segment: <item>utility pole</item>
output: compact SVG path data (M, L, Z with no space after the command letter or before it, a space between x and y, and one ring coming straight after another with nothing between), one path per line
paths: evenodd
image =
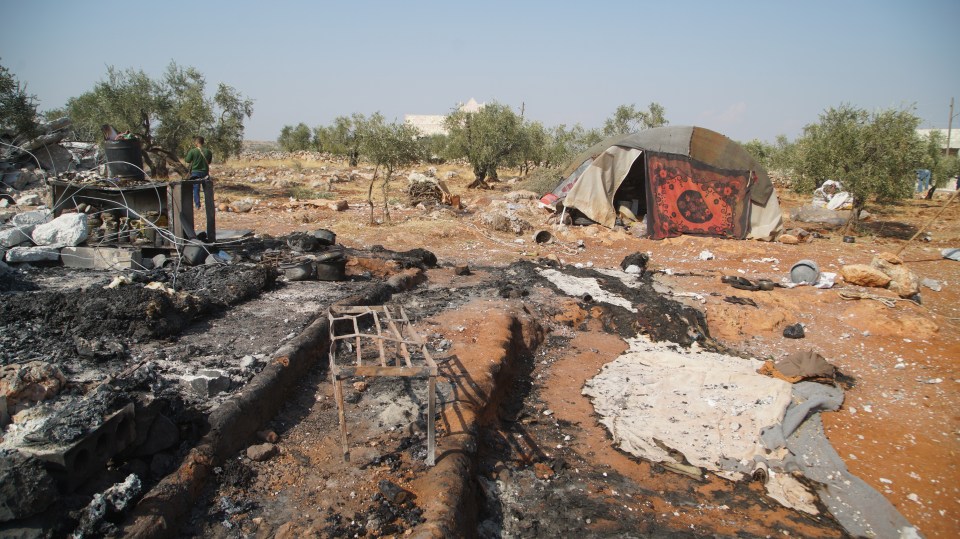
M947 140L945 153L946 157L950 155L951 137L952 125L952 121L954 117L953 111L954 109L954 99L955 98L951 97L950 108L950 114L948 124Z

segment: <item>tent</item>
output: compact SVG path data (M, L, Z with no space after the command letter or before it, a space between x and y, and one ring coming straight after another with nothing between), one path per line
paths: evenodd
M593 221L610 228L614 227L618 217L646 219L648 235L655 239L691 234L744 239L774 240L783 230L782 217L775 189L762 166L736 142L718 133L705 128L688 126L666 126L611 138L596 145L574 159L563 173L561 182L553 192L544 196L541 201L556 208L574 209Z

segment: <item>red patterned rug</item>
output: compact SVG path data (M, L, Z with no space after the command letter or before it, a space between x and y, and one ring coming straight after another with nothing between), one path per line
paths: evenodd
M738 171L718 169L684 156L646 151L649 234L654 240L688 234L745 239L749 226L749 201L750 171Z

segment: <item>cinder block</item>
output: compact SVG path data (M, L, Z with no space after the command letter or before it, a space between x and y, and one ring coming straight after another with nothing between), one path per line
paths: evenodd
M111 270L130 269L142 269L142 253L138 250L130 249L99 247L64 247L61 251L61 259L63 264L68 267L78 268Z

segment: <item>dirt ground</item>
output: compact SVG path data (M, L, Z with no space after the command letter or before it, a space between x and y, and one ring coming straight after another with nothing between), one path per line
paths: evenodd
M780 192L787 230L801 226L818 237L798 245L692 237L655 241L600 227L556 227L528 196L511 194L517 187L506 170L492 191L467 190L471 175L466 167L442 166L438 173L464 206L412 206L405 198L406 172L393 183L388 224L375 197L374 221L365 199L372 169L302 157L243 159L215 167L218 230L253 230L261 241L322 228L336 232L338 243L355 251L427 249L436 255L439 266L425 271L420 285L393 298L407 309L441 368L437 391L441 406L474 401L484 414L476 419L440 417L440 460L460 434L454 424L470 425L466 451L479 455L467 482L473 491L459 499L426 467L425 382L379 378L345 385L351 461L342 462L335 395L326 369L312 369L256 443L275 442L278 454L260 460L242 451L221 465L180 535L211 537L399 537L425 528L437 505L474 504L478 520L460 525L482 537L587 536L592 537L691 536L845 536L837 521L784 508L765 495L759 482L731 482L708 473L698 480L616 450L581 388L605 365L627 349L626 338L642 332L655 338L688 342L704 322L716 346L761 359L778 359L796 351L815 350L852 380L841 410L822 414L826 434L852 473L881 493L926 537L954 537L960 526L960 418L957 413L960 263L942 259L940 249L960 246L960 203L955 202L929 230L929 240L910 243L901 255L912 272L937 281L942 290L921 287L920 304L899 299L889 291L849 286L838 279L834 289L802 287L755 291L735 290L720 280L724 275L783 282L795 261L814 260L824 272L837 272L844 264L867 263L879 252L897 252L946 199L906 201L876 212L852 244L837 232L790 221L789 212L807 200L786 190ZM99 367L151 363L165 379L203 368L227 369L237 388L261 367L264 358L322 314L330 303L399 270L397 263L373 258L351 261L345 282L284 282L246 296L207 290L230 277L198 273L191 286L201 299L176 308L166 336L147 334L128 349L126 364L106 356ZM550 266L603 278L596 270L620 270L620 261L636 252L649 254L649 280L638 290L626 291L640 314L559 293L532 269ZM24 289L43 288L36 297L67 296L123 319L120 296L141 292L108 293L92 301L69 288L101 286L110 278L35 267L24 275ZM75 334L96 340L93 326L80 320L69 334L36 343L25 332L0 334L0 351L32 349L37 356L69 358ZM110 476L118 480L129 471L162 477L187 447L170 449L159 462L131 462ZM494 230L482 216L496 209L521 218L521 233ZM503 350L506 387L486 386L493 350ZM14 325L19 315L35 321L42 304L3 309ZM177 404L193 414L214 408L223 397ZM784 338L784 327L800 322L806 329L803 339ZM226 211L230 202L251 199L251 212ZM504 349L511 333L523 334L528 346ZM870 292L878 299L842 299L840 291ZM68 373L94 380L81 363L68 364ZM533 241L537 230L550 231L552 242ZM752 300L757 306L725 302L730 295ZM35 324L44 331L56 325L56 316ZM337 199L349 202L345 212L328 207Z
M725 274L782 281L795 261L813 259L823 271L837 272L843 264L868 263L877 252L895 252L945 201L910 200L888 208L871 208L876 214L853 244L843 242L839 232L806 227L822 236L798 245L686 237L656 242L597 227L550 228L545 212L533 228L551 230L556 242L536 245L529 234L498 233L477 225L476 216L514 187L507 183L498 185L499 192L463 190L468 173L446 181L463 202L463 210L418 209L403 205L402 180L396 185L391 224L370 224L370 211L365 202L366 180L330 184L329 198L349 200L349 211L331 211L321 199L315 205L292 202L282 188L256 191L260 201L251 213L218 213L218 227L247 228L274 235L321 227L336 231L340 243L359 248L385 244L396 250L423 247L433 251L443 263L491 266L493 274L513 261L551 256L562 263L615 268L628 253L649 252L658 280L677 294L696 293L700 299L681 298L704 310L711 335L727 347L763 359L775 359L799 350L814 349L855 380L841 411L823 414L827 435L851 471L884 495L927 537L953 537L960 524L957 393L960 341L957 337L960 264L941 258L940 249L960 245L960 204L953 204L929 229L931 242L914 241L901 253L906 265L921 277L938 280L942 290L921 289L922 304L897 300L892 308L872 299L843 300L837 291L863 288L840 284L833 289L796 288L754 292L734 291L719 278ZM653 491L680 482L679 475L650 480L650 465L629 458L611 448L602 428L592 421L590 402L578 392L584 380L625 348L621 338L592 332L589 314L562 349L543 348L554 359L536 366L536 400L582 431L576 438L576 449ZM256 163L239 163L220 171L224 199L251 196L243 185L242 177L286 178L297 173L288 166L258 167ZM696 529L725 535L733 529L713 527L718 515L702 509L702 502L697 510L684 510L680 519ZM684 485L677 490L705 494L736 490L719 479L707 485ZM789 211L806 202L805 198L781 189L787 230L801 225L789 221ZM298 174L321 179L350 168L326 162ZM805 339L784 339L783 327L798 322L805 326ZM757 307L723 302L732 293L755 300ZM605 525L614 534L623 515L611 515ZM329 395L305 405L330 408ZM885 290L868 289L880 297L896 297ZM710 260L699 259L705 249L715 256ZM311 427L317 437L322 425ZM797 530L802 535L822 533ZM585 249L572 248L581 241Z

